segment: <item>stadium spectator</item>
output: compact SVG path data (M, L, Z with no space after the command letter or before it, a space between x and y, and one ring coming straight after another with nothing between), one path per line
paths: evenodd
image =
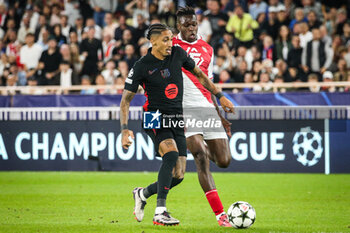
M60 45L65 44L67 43L67 39L62 33L62 28L60 24L55 24L53 27L53 35L56 40L58 44L58 46L62 46Z
M97 74L98 68L98 64L96 63L103 61L103 50L101 41L95 38L95 27L90 27L88 31L87 39L84 39L81 44L80 51L85 58L84 63L82 70L82 74L85 74L93 76Z
M316 16L318 19L322 19L323 17L322 12L322 8L320 3L315 1L316 0L302 0L301 2L304 12L305 15L308 15L312 10L315 14L316 12Z
M204 41L209 42L211 38L213 32L209 21L207 18L208 17L204 17L202 9L198 9L196 12L196 15L198 23L198 33L202 38Z
M313 38L313 34L309 30L308 24L305 22L301 22L303 23L299 23L300 31L299 38L300 36L300 46L303 48L305 48L308 42L312 40Z
M49 22L50 26L53 26L60 23L60 16L61 12L60 5L56 4L53 4L51 8L50 20Z
M260 0L254 0L254 3L249 6L249 13L255 21L260 13L265 13L267 9L268 5L264 1Z
M318 19L315 11L314 10L310 10L307 15L308 25L310 30L312 30L314 28L319 28L322 24L319 19Z
M79 11L80 5L78 0L64 0L64 12L68 17L68 24L72 26L73 26L77 18L81 16L80 15Z
M131 31L131 32L133 31L133 27L130 26L126 24L126 16L122 14L122 15L119 16L119 27L117 27L114 33L114 38L117 42L122 40L122 38L124 30L128 30L127 29Z
M85 88L81 90L80 94L87 95L95 94L96 93L96 89L92 88L91 87L92 82L90 76L88 75L83 75L81 78L81 85L84 86L85 86Z
M94 28L95 33L94 36L96 39L101 40L102 38L102 30L100 26L96 24L94 19L92 18L88 18L86 21L86 25L84 29L84 33L87 33L87 35L90 28Z
M80 44L82 40L85 39L84 36L84 29L83 18L79 16L76 20L74 26L73 30L77 33L78 41Z
M112 58L112 52L115 47L115 45L116 41L113 38L109 33L105 33L103 36L102 46L103 48L104 58L104 62L106 62Z
M146 39L145 37L145 33L148 27L147 22L147 18L145 18L142 14L138 14L137 17L137 19L138 25L136 26L133 34L134 34L134 41L138 43L138 45L142 44L143 43L141 39L140 41L141 38Z
M101 74L105 81L105 84L109 85L113 85L114 84L116 79L120 76L120 72L115 68L115 62L113 60L109 60L106 64L106 68Z
M283 2L286 9L286 13L288 18L290 19L293 18L295 9L296 7L293 0L284 0Z
M148 10L147 1L145 0L133 0L125 6L125 10L129 13L128 14L132 16L132 22L133 20L132 26L135 28L139 26L138 19L137 20L138 15L140 15L144 18L149 18L149 14Z
M125 83L125 80L123 78L119 77L115 80L115 85L119 85L123 87L124 87ZM123 93L123 89L117 89L116 93L118 94L122 94Z
M90 2L91 7L94 11L93 16L94 20L98 26L103 27L105 26L104 18L106 13L114 13L118 5L118 1L110 1L92 0L88 1Z
M33 76L29 77L28 76L27 83L27 88L26 88L21 91L21 94L26 95L42 95L47 93L42 89L36 88L34 88L38 86L38 80Z
M121 77L123 80L124 82L127 77L129 72L129 68L127 62L125 61L119 61L118 64L118 68L117 68L119 71L121 75Z
M35 29L35 39L38 40L42 40L42 34L45 29L49 31L51 31L51 28L47 22L47 21L44 15L40 15L39 18L38 23Z
M317 74L313 73L311 73L310 75L309 73L307 80L308 78L308 82L309 84L318 83L319 78ZM309 87L309 90L312 92L318 92L320 91L320 87L315 85L313 87L313 85Z
M245 60L241 60L234 69L232 73L231 78L235 83L240 83L244 82L244 75L248 70L247 63Z
M292 38L291 45L292 43L292 48L288 51L287 62L288 66L290 67L299 68L297 69L301 68L301 62L302 54L303 50L300 45L300 40L299 36L295 35Z
M253 78L253 74L250 72L246 72L244 75L244 83L252 83L254 82ZM249 87L250 88L246 87L248 88L244 88L243 87L242 92L252 92L253 90L253 89Z
M272 61L276 60L276 54L272 37L268 36L265 36L263 42L263 48L261 52L262 54L262 58L263 60L268 59L272 60Z
M328 33L327 29L325 25L321 25L319 29L320 29L321 36L321 40L328 46L331 46L332 42L332 40L331 36L328 35Z
M123 60L127 62L128 66L129 67L133 67L134 64L138 59L135 54L135 49L133 45L131 44L127 44L125 47L125 54L123 58Z
M85 57L82 55L80 55L79 49L79 45L74 43L72 43L69 45L70 57L70 66L72 67L75 74L76 75L81 73L82 68ZM65 60L68 61L69 63L69 60Z
M140 56L141 57L146 55L150 46L148 45L150 44L143 44L140 48L139 50Z
M260 75L259 83L262 84L266 84L263 86L259 85L255 85L253 88L253 91L256 92L266 92L271 90L272 88L272 86L268 84L272 84L270 76L267 72L262 72Z
M31 27L30 29L30 20L29 16L25 15L22 20L21 27L19 29L17 36L19 42L21 43L25 43L27 33L34 33L34 31Z
M349 20L345 22L343 28L343 33L340 35L342 35L341 37L342 41L346 46L349 42L350 44L350 22Z
M57 43L54 37L50 37L48 45L48 49L44 51L41 55L39 62L38 69L39 80L39 85L59 85L59 80L57 76L57 75L59 71L59 64L61 63L62 57L62 56L58 50L57 45Z
M98 74L96 77L96 85L105 85L107 84L105 79L102 74ZM100 88L102 89L97 89L96 92L98 94L111 94L114 92L110 89L106 88Z
M282 25L279 30L279 34L278 38L275 43L275 45L276 55L277 59L283 59L283 60L287 61L289 52L292 48L292 44L290 38L290 33L288 27L284 25Z
M47 49L48 49L48 44L50 36L50 31L45 28L42 28L41 33L41 39L37 41L37 44L40 45L43 51Z
M214 49L218 47L218 42L222 37L223 33L224 35L226 25L228 20L228 15L220 11L220 2L217 0L208 0L207 3L207 8L208 10L204 12L204 14L208 19L210 23L212 30L212 36L210 40L210 44Z
M253 61L252 70L252 74L253 82L257 82L259 80L259 76L262 69L262 65L260 60L255 60Z
M61 15L60 18L60 22L62 35L66 37L67 38L69 38L69 34L72 30L72 26L68 24L68 16L66 15Z
M159 15L160 19L166 23L168 25L172 27L175 27L175 23L176 17L175 13L176 11L174 1L170 0L160 0L158 3L157 15Z
M217 83L230 83L234 81L231 78L230 72L227 70L222 70L222 72L220 72L219 77L219 82Z
M74 30L72 30L69 34L69 44L74 44L78 46L80 45L80 43L78 39L78 35L76 31Z
M346 22L347 18L347 13L345 9L341 8L339 10L338 8L337 15L335 29L336 29L335 32L336 34L341 35L343 32L343 27Z
M346 60L343 58L342 58L338 60L337 67L338 71L334 74L334 81L347 81L348 74L350 73L347 68Z
M25 38L27 44L23 46L20 51L20 63L23 64L25 73L26 73L26 77L29 77L34 75L39 62L40 56L41 58L42 48L37 44L36 44L34 40L35 38L33 33L28 33Z
M290 25L290 21L291 21L288 17L286 9L287 8L283 5L279 5L281 6L278 6L277 19L278 25L280 26L284 25L288 27Z
M20 44L17 39L17 35L16 31L12 29L8 29L6 41L5 42L7 43L6 50L5 52L8 57L12 57L10 56L17 57L18 55L18 47Z
M323 74L323 82L328 83L332 83L333 81L333 76L332 72L328 71L325 71ZM333 86L324 86L320 89L323 91L333 92L337 89Z
M125 54L125 52L126 46L130 44L134 46L135 49L136 45L133 40L132 30L127 29L123 31L122 39L118 41L115 43L115 47L112 52L113 56L113 59L117 61L122 60Z
M254 20L252 18L248 13L244 13L242 6L236 6L235 8L235 12L230 18L226 26L226 31L234 33L235 39L239 40L240 44L245 46L249 48L252 46L253 38L253 29L258 28L258 23Z
M292 31L294 32L294 25L299 23L306 22L307 22L307 18L306 20L304 13L303 8L297 8L296 7L294 15L295 14L294 20L293 18L289 26Z
M269 9L267 17L264 22L263 27L267 32L273 39L274 41L277 37L278 33L279 24L277 16L278 11L279 11L277 6L271 6L267 9Z
M118 24L114 21L112 13L106 13L104 18L105 26L103 28L102 34L105 35L107 34L110 35L111 38L114 38L114 34L115 30L118 26Z
M303 68L305 73L309 72L316 73L319 75L320 73L322 74L328 69L331 64L333 57L333 51L332 51L321 41L320 30L316 28L312 31L313 36L313 40L307 43L306 47L303 49L302 58L302 62Z
M59 73L57 74L57 78L61 87L65 87L68 88L72 86L73 85L79 84L77 77L71 68L69 63L65 61L62 61L59 66ZM68 90L64 90L63 94L68 94L69 92Z
M335 27L336 23L337 12L337 8L333 7L331 7L330 10L325 12L325 21L324 23L327 29L329 35L333 35L335 33L336 29Z
M283 77L279 75L277 75L274 80L275 85L276 84L279 84L284 83L284 77ZM277 92L277 91L281 93L284 93L288 90L285 88L274 88L273 92L274 91L275 92Z

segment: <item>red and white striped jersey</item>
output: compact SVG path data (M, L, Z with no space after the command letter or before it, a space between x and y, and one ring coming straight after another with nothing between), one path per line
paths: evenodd
M186 41L181 38L180 33L177 36L173 38L173 45L182 47L190 56L195 62L198 67L212 80L213 78L213 66L214 52L212 47L198 36L199 39L191 43ZM184 83L183 107L202 107L213 106L212 103L211 94L198 80L192 73L182 68Z

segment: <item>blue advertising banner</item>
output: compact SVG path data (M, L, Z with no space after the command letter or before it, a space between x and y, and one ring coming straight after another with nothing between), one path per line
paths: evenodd
M330 169L331 173L350 173L350 120L329 120L329 128L330 134L329 132L330 144Z
M142 122L138 120L128 122L135 135L135 141L128 151L122 149L119 121L37 121L33 122L23 121L0 122L0 170L50 170L63 171L67 170L82 171L96 170L115 171L158 171L161 160L154 156L154 146L150 138L141 131ZM214 171L229 172L282 172L325 173L325 133L323 120L301 121L296 120L284 121L273 120L259 121L250 120L240 121L232 121L232 136L229 141L232 158L230 166L225 169L221 169L212 164L210 168ZM192 155L188 153L188 162L187 171L196 171ZM335 169L330 172L337 172Z

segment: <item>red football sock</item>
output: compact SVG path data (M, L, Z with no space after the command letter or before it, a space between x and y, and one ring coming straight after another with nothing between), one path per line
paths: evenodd
M223 206L219 197L216 188L205 193L207 199L212 209L216 216L224 212Z

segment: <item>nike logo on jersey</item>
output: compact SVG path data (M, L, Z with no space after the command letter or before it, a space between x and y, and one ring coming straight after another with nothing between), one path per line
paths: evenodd
M152 75L156 70L157 72L158 68L153 69L155 70L149 71L148 70L149 75Z

